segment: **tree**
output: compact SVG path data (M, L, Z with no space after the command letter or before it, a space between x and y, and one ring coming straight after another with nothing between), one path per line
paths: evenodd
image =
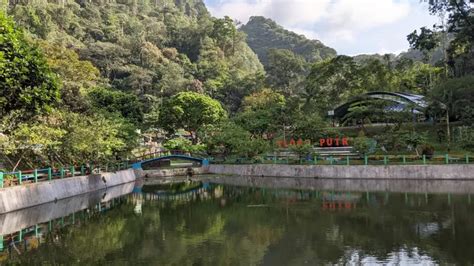
M212 31L210 35L213 39L215 39L219 47L224 53L226 55L235 53L235 47L236 37L238 33L233 21L230 17L226 16L222 19L215 19L213 25Z
M82 112L88 109L85 94L94 87L102 83L99 71L90 61L80 60L78 55L74 50L63 47L60 43L52 43L42 40L36 41L43 52L48 64L51 69L59 78L60 92L62 103L63 104L70 108L70 110Z
M267 68L268 80L269 85L277 89L287 96L295 94L304 79L306 68L306 63L303 57L295 54L291 51L286 49L268 49L268 56L269 64Z
M192 152L197 152L205 150L205 145L201 144L199 144L193 145L191 141L183 137L178 137L166 141L163 145L165 148L171 151Z
M313 64L310 72L305 81L304 90L301 95L305 100L305 107L307 108L312 105L314 100L317 98L316 104L325 111L335 106L332 106L346 100L351 97L365 91L365 88L361 87L361 83L363 78L360 71L360 67L354 62L353 58L346 56L337 56L337 57Z
M440 0L436 1L429 1L429 10L432 14L436 14L441 18L442 24L434 26L440 29L443 36L440 40L445 52L445 62L449 67L453 75L459 77L465 75L474 73L474 16L472 16L472 3L468 0ZM419 46L421 49L426 48L430 49L436 41L436 37L440 35L435 32L422 27L420 35L415 32L409 35L409 41L414 47ZM448 44L448 38L450 39Z
M137 96L129 93L102 88L95 88L89 92L88 96L89 100L95 108L105 110L112 113L117 113L131 122L138 124L143 121L143 116L142 105L139 100Z
M204 127L199 133L203 142L207 147L208 153L214 155L221 155L225 158L231 156L242 156L250 158L263 153L269 149L268 141L265 141L258 137L253 137L250 133L240 126L230 121L225 121L220 124Z
M19 111L22 119L27 119L50 109L59 100L59 89L55 78L38 48L33 45L28 43L24 36L23 32L16 27L11 19L5 16L3 12L0 12L0 89L1 93L0 100L0 116L6 116L15 111Z
M205 95L194 92L181 92L172 97L164 102L161 108L159 123L162 127L170 133L174 133L178 129L182 128L190 132L193 140L193 144L196 144L198 140L196 133L202 126L215 124L224 119L228 115L219 102Z
M469 125L473 118L471 109L474 103L474 75L470 75L465 77L449 79L443 82L436 86L430 95L433 100L438 101L444 104L445 109L449 114L451 119L460 120Z
M242 112L236 116L236 122L253 135L262 137L265 135L270 135L279 130L282 130L284 126L283 119L286 102L284 96L269 89L264 89L254 93L244 98L242 106Z

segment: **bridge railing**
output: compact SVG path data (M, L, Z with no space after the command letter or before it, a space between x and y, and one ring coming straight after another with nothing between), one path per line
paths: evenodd
M192 152L180 150L168 150L164 151L160 151L152 152L141 155L136 156L130 161L132 162L136 162L143 161L160 157L175 155L181 155L198 158L203 158L203 159L208 157L206 154L197 152Z

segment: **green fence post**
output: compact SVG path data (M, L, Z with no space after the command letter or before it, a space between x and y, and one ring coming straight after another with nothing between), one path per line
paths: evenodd
M96 167L92 164L90 164L90 174L93 174L94 172L94 167Z
M402 157L403 164L405 165L406 163L406 157L404 154Z
M388 162L387 157L385 154L384 159L384 165L387 165Z
M314 164L317 165L317 153L314 157Z
M2 172L0 172L0 188L3 188L4 186L4 173Z
M277 158L275 154L273 157L273 163L276 164L277 162Z
M34 182L37 183L38 181L38 170L36 169L34 169Z
M448 164L449 164L449 156L447 153L445 156L445 163Z
M469 156L467 153L465 159L466 160L466 164L469 164Z
M3 235L1 235L0 238L0 252L3 251L4 247L3 240Z
M85 168L83 164L81 166L80 172L81 170L81 176L84 176L85 174Z
M22 182L22 175L21 171L18 171L17 175L18 177L19 183L21 186Z
M60 169L60 177L61 179L64 178L64 169L62 166Z
M333 165L333 160L332 155L330 158L329 156L330 165Z
M425 166L426 162L426 156L424 153L422 157L423 159L423 163Z
M48 180L52 180L52 170L50 166L48 169Z
M37 225L35 225L35 237L38 237L39 235L39 226Z
M286 159L286 164L289 164L289 156L287 154Z
M366 155L364 155L364 164L367 165L368 165L368 156Z
M346 165L350 165L350 160L349 156L346 156Z
M125 161L125 169L128 169L128 161Z

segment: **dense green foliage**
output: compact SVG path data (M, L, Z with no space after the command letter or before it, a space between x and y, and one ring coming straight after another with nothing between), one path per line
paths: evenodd
M2 118L0 128L1 154L8 167L44 164L69 163L91 160L112 160L128 158L147 147L139 147L139 133L172 137L163 148L178 147L193 150L196 145L205 144L207 153L253 157L273 148L277 139L303 138L315 142L321 137L340 135L339 128L327 117L328 111L365 93L375 91L406 92L424 95L430 104L425 111L434 124L455 121L462 126L472 126L474 120L472 76L473 70L472 17L465 17L468 2L444 0L429 5L433 14L448 14L446 27L426 28L408 35L413 49L401 55L383 55L337 56L335 51L319 42L291 32L264 17L254 17L239 29L231 17L212 18L201 0L124 2L115 1L11 2L6 9L11 18L0 14L0 110ZM386 112L389 106L373 104L350 106L351 114L345 119L353 121L353 137L361 130L370 138L376 139L379 146L401 150L409 144L401 138L416 129L408 112ZM392 123L374 134L367 129L372 122L381 120ZM452 139L447 127L439 136ZM190 147L182 135L188 135L192 142ZM296 153L305 147L293 147Z
M164 102L161 110L159 124L170 133L174 133L176 130L181 128L189 131L194 142L195 145L198 139L196 133L203 126L216 124L228 116L219 102L207 96L193 92L181 92Z
M57 102L59 96L57 83L43 56L37 47L26 42L23 32L15 26L12 20L6 17L4 13L0 11L0 88L2 88L2 93L0 97L0 115L2 118L7 116L14 115L24 120L48 110Z

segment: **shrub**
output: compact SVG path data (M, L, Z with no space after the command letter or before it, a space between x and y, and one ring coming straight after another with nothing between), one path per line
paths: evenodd
M358 137L354 138L353 142L353 146L356 151L361 155L366 155L374 152L375 151L376 143L378 143L374 140L366 137L363 131L360 131Z
M429 144L423 144L418 147L419 152L421 155L425 155L427 159L431 159L433 157L434 153L435 150L433 146Z

